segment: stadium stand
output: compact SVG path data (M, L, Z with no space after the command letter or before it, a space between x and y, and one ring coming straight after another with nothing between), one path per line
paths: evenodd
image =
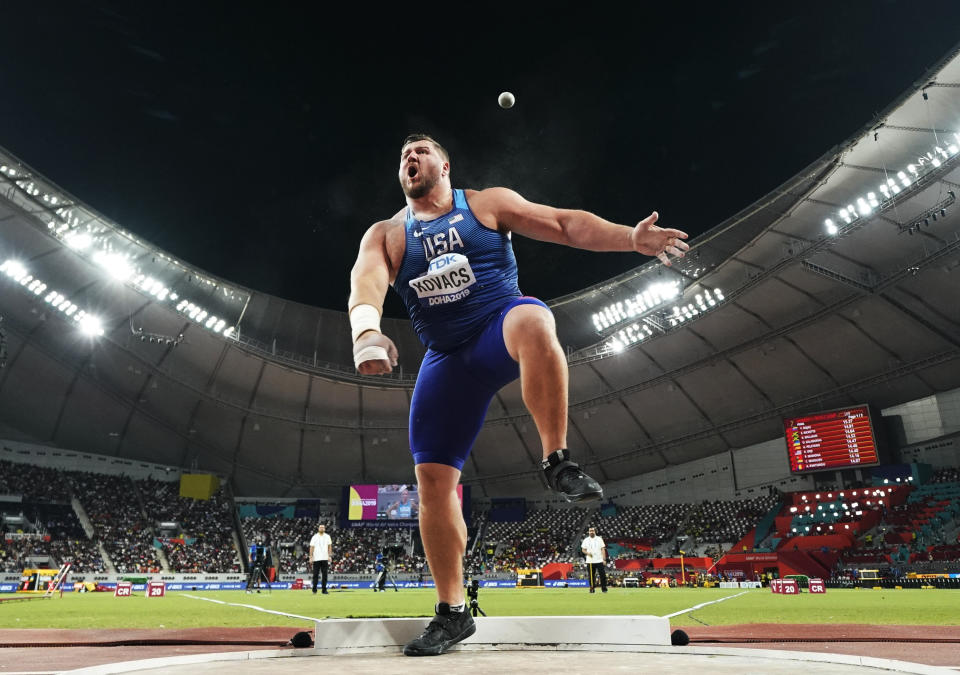
M146 479L135 482L143 499L144 510L153 527L162 522L175 523L175 531L164 533L158 538L169 562L171 569L177 572L240 572L242 567L235 544L231 501L221 486L208 501L179 497L179 483Z
M136 497L136 485L129 477L85 472L64 472L64 476L71 485L74 493L81 503L94 528L98 540L102 543L118 573L141 573L160 572L162 568L160 560L152 544L152 526L144 514Z
M248 546L264 535L268 535L274 550L274 561L278 568L279 573L306 574L312 571L309 561L309 540L316 531L318 523L323 522L327 527L327 531L333 539L333 545L339 557L340 537L333 524L337 521L333 512L317 512L309 516L287 517L279 515L269 517L249 516L240 518L242 533Z
M737 542L751 529L756 526L759 520L777 503L778 497L771 495L766 495L748 500L726 501L717 500L703 503L694 507L687 517L684 533L700 541L718 544Z
M18 572L32 563L55 566L67 561L72 562L75 570L82 572L103 572L105 565L96 542L89 539L69 502L70 490L60 471L39 467L31 467L0 460L0 495L7 495L12 501L0 501L0 534L3 540L0 544L0 571Z
M587 524L577 532L577 554L579 555L579 542L585 536L589 527L595 527L599 535L603 537L608 547L608 555L613 558L639 557L651 557L660 545L666 544L667 553L671 553L676 547L676 537L681 526L695 507L691 504L655 504L637 506L617 507L615 515L604 516L602 510L592 512Z
M568 509L548 509L529 511L525 520L517 522L488 522L483 537L484 544L470 562L475 568L490 572L512 571L518 568L539 568L552 562L574 562L574 555L571 551L571 533L580 531L587 511L583 508L576 507ZM492 546L494 553L492 557L486 554L487 546Z

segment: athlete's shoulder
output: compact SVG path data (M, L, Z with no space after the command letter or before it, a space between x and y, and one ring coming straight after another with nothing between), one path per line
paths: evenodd
M523 198L513 190L503 187L492 187L481 190L464 190L464 194L471 209L481 223L490 229L499 230L502 218L517 210L517 205L523 202Z
M517 199L520 195L514 190L504 187L491 187L482 190L464 189L464 194L471 203L475 200L479 200L484 203L496 203L505 200Z

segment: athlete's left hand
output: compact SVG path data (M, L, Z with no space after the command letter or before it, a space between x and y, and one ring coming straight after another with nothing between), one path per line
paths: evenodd
M398 351L392 340L378 331L368 330L357 338L353 349L355 366L359 373L366 375L377 375L391 373L398 361Z
M662 228L656 225L658 218L658 213L654 211L651 215L639 222L632 233L632 241L635 251L646 255L658 257L667 267L671 265L670 255L676 258L683 258L690 245L681 240L689 238L687 233L676 229L668 228Z

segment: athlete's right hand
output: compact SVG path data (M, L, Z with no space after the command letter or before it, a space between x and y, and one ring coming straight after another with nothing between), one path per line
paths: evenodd
M393 367L397 365L398 351L391 339L381 333L371 330L359 336L354 344L353 349L355 364L358 372L365 375L378 375L392 372Z

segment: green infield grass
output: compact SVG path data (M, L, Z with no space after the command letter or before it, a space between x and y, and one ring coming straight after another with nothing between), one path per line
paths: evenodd
M673 626L757 623L834 623L948 625L957 624L960 590L830 590L824 595L783 596L770 593L768 589L743 591L727 589L614 589L607 593L589 594L586 589L482 589L479 596L480 607L491 616L617 615L642 614L662 616L714 600L731 598L670 619ZM368 590L333 590L327 595L285 590L251 595L240 591L198 592L171 592L165 598L147 599L140 593L130 598L116 598L106 593L64 594L63 598L39 599L0 603L0 628L61 628L82 629L127 628L186 628L216 626L303 626L309 622L245 608L203 601L187 596L196 596L321 619L329 617L404 617L433 615L434 591L406 589L396 592L374 593Z

